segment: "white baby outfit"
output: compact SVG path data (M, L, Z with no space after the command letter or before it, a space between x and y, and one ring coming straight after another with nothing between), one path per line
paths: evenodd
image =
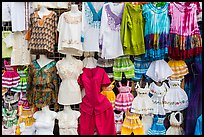
M150 65L146 73L146 75L150 77L150 78L156 82L161 82L165 80L170 76L174 73L173 72L172 70L166 61L162 59L162 60L153 61Z
M80 87L77 81L80 74L83 73L82 68L83 70L83 65L82 61L76 59L76 58L73 57L68 60L69 59L64 58L56 63L56 65L58 72L59 75L62 80L61 84L60 85L58 96L58 103L62 105L69 105L78 104L82 102L82 99Z
M42 111L38 111L36 112L35 112L33 116L36 120L36 122L32 125L34 126L36 131L36 135L53 135L54 126L55 122L55 119L57 115L57 113L53 111L46 112L46 113Z
M131 111L132 113L143 114L148 114L153 113L153 104L152 100L149 96L150 88L149 90L148 84L147 82L145 88L141 88L138 82L137 83L136 87L137 95L134 99L132 103Z
M150 93L154 95L151 97L153 104L153 114L165 115L166 113L164 109L163 103L163 99L166 93L168 87L164 81L163 84L161 86L157 86L153 81L150 85Z
M80 11L76 13L69 12L65 12L60 15L58 23L58 27L57 29L59 32L58 48L58 52L64 54L65 54L68 52L73 55L76 56L82 56L83 51L82 46L81 38L82 28L82 14Z
M59 119L58 125L59 123L59 129L60 135L78 135L77 129L78 127L78 119L80 115L80 113L81 112L72 110L70 111L64 111L58 112L57 117L58 121Z
M167 135L184 135L184 131L182 127L180 125L182 124L183 120L183 116L181 112L172 112L172 114L170 116L170 124L171 126L167 129L166 134ZM179 114L179 122L176 118L176 115Z
M123 111L118 114L114 112L115 123L116 129L116 134L119 135L121 134L121 130L123 123L123 114L124 112Z
M187 108L188 106L188 97L185 91L180 87L181 81L177 80L169 80L169 82L168 82L170 86L170 88L168 88L166 95L164 97L164 109L170 112L173 111L181 111Z

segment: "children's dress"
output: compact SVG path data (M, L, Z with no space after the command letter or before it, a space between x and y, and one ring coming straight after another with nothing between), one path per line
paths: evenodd
M114 59L113 70L113 74L114 80L118 80L118 81L122 80L122 73L124 72L126 78L128 79L132 79L134 76L134 65L132 61L130 60L129 56L120 56L122 57L117 57L119 58Z
M11 89L11 91L16 92L26 92L27 87L27 83L28 75L27 77L28 73L28 67L23 70L18 70L17 73L18 73L20 77L20 81L18 85L19 86L13 87Z
M165 80L170 76L174 73L173 72L172 70L166 61L162 59L163 60L159 60L151 62L151 63L146 73L146 75L150 77L150 78L156 82L161 82Z
M139 117L141 115L129 112L129 109L127 112L126 110L125 117L122 127L121 131L121 135L131 135L132 131L134 134L135 135L144 135L144 131L142 122Z
M171 43L169 47L169 51L168 56L173 59L180 60L184 60L198 55L202 53L202 42L200 32L197 21L197 16L202 10L200 6L197 2L187 2L184 4L179 3L181 2L170 2L169 6L168 7L168 14L170 15L171 19L170 33L170 37Z
M154 115L153 122L152 126L151 127L148 132L148 135L165 135L166 133L166 129L164 125L164 122L165 116L163 116L159 117L158 115Z
M169 80L169 82L168 82L170 86L171 87L167 89L167 92L165 96L164 97L164 109L165 109L169 111L181 111L187 108L188 106L188 97L185 91L180 87L181 81L178 81L174 80L176 81Z
M4 59L4 64L6 72L5 70L5 72L2 76L2 87L8 88L15 87L19 84L20 80L20 77L18 73L17 72L17 67L14 67L10 66L10 64L5 60Z
M149 96L150 88L149 90L148 84L147 82L145 88L141 88L138 82L136 86L137 95L134 99L132 103L131 110L132 113L142 114L146 114L153 113L153 104L152 100Z
M164 108L163 99L167 91L167 87L168 88L165 82L162 82L164 83L160 86L157 86L153 81L150 85L150 92L153 96L151 98L153 102L153 114L165 115L166 113Z
M185 78L183 77L189 73L188 68L185 62L186 61L180 60L176 61L178 60L170 60L168 63L168 64L172 70L173 71L173 75L172 75L169 77L173 80L181 80Z
M118 113L120 114L114 113L115 122L116 130L116 134L119 135L121 134L121 130L123 123L123 116L124 112L122 111L123 112Z
M4 127L7 128L13 128L11 127L17 125L18 120L17 117L17 110L12 109L10 110L6 108L3 108L2 106L2 118L3 116L2 120L4 123Z
M130 109L132 104L132 102L134 98L133 94L131 92L131 87L129 85L129 81L127 81L127 86L122 86L121 82L119 82L120 87L118 88L119 92L119 93L116 98L115 105L115 109L119 111L126 111Z
M182 127L181 126L181 125L183 121L183 114L180 112L172 112L170 116L170 127L167 129L166 134L167 135L184 135L184 131ZM176 115L179 114L179 122L176 118Z
M143 77L141 76L145 77L145 78L148 82L150 79L146 74L147 71L151 63L151 61L147 60L146 60L141 56L136 56L134 59L134 65L135 69L134 71L135 75L133 79L135 81L141 81L139 80Z
M100 93L107 97L110 102L111 103L113 108L115 107L115 102L116 96L114 92L113 91L114 85L112 84L116 81L114 81L107 87L102 87L102 92Z

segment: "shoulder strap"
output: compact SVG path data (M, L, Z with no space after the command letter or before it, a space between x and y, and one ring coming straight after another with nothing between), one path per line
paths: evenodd
M112 81L113 82L109 85L113 85L113 84L115 81L116 80Z
M127 86L129 86L129 79L127 82Z
M122 87L122 85L120 81L119 82L119 86Z
M148 88L148 82L146 82L145 88Z
M135 88L140 88L139 82L136 82L136 84Z
M176 112L174 116L175 116L175 118L177 121L177 122L181 124L183 120L183 114L182 113L178 111L179 112ZM176 115L179 114L179 121L176 119Z

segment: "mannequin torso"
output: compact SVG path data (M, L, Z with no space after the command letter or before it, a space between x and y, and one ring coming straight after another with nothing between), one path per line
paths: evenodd
M76 16L81 15L81 11L79 11L78 6L79 5L73 4L71 6L71 11L69 13L74 16Z
M46 16L50 14L52 12L50 11L44 6L42 6L38 12L39 17L42 18L44 17L42 16Z
M47 55L40 55L40 57L41 58L37 59L37 63L39 64L41 68L45 66L51 62L55 60L49 59L45 56Z
M97 60L92 56L90 57L86 57L83 61L84 67L89 68L95 68L97 65Z

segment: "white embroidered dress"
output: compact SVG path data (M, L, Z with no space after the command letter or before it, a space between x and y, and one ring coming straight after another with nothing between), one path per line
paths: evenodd
M57 30L59 31L58 50L58 52L64 54L69 53L72 55L78 56L82 56L83 51L82 46L81 38L82 24L82 14L80 11L76 13L69 12L65 12L59 17L58 26Z

